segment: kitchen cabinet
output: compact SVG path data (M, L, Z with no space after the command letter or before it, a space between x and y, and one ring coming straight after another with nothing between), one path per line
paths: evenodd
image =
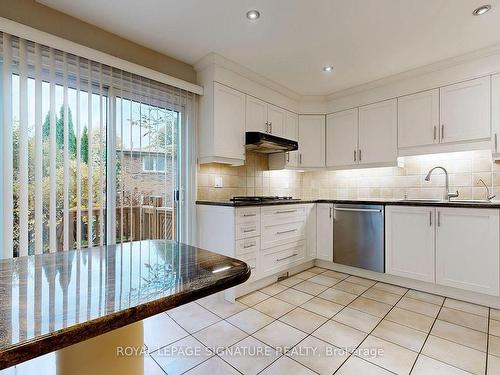
M283 109L270 104L268 104L268 119L270 130L270 134L275 135L280 137L284 137L285 133L285 127L287 111Z
M429 282L435 282L435 207L386 206L386 223L385 227L386 235L386 273Z
M491 77L491 104L492 138L492 151L496 159L500 156L500 143L499 145L500 137L500 74L496 74Z
M266 132L266 134L269 130L267 115L267 103L254 97L246 95L246 131Z
M326 120L326 167L344 167L357 164L358 136L358 109L356 108L327 115Z
M292 151L290 152L270 154L269 157L269 170L279 170L288 168L293 169L298 167L299 157L299 151ZM291 140L298 141L299 130L298 127L298 115L294 113L286 111L284 137Z
M225 85L213 82L210 88L213 90L207 90L207 94L200 98L200 122L199 131L200 135L199 152L199 159L200 163L207 163L216 162L237 165L243 164L245 160L245 121L246 95Z
M299 167L308 168L319 168L325 166L325 115L299 115Z
M265 102L254 97L247 95L246 98L246 131L254 131L272 134L278 136L283 137L285 133L286 119L287 111L283 109Z
M499 295L499 210L494 209L454 208L436 208L437 214L436 223L437 227L436 234L436 283L444 285L492 295Z
M318 203L316 209L317 217L316 250L317 252L316 257L319 259L333 262L333 214L334 204Z
M426 146L439 143L439 89L433 89L398 98L398 148Z
M490 77L488 76L451 85L440 88L440 120L441 124L440 133L440 137L441 143L446 143L477 140L485 139L489 140L491 135L490 126Z
M395 164L397 161L397 99L392 99L361 107L359 107L358 137L358 163L361 165L379 164L377 165Z

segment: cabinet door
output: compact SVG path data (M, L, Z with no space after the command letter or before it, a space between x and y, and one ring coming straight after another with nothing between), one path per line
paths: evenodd
M245 159L245 94L233 89L218 83L214 83L214 144L215 154L220 157L235 159Z
M322 260L333 261L333 204L328 204L318 203L316 208L317 212L317 236L316 234L317 242L316 246L317 254L317 258Z
M299 167L325 167L325 115L299 115Z
M386 211L386 273L429 282L435 282L435 208L429 207L387 206Z
M306 234L306 255L307 259L316 259L317 257L317 223L317 209L316 204L307 205L307 211Z
M490 139L490 76L482 78L476 79L440 88L441 143L485 139Z
M267 125L267 103L251 96L246 95L246 131L269 132L269 128Z
M326 167L347 166L357 164L358 134L358 108L349 110L343 111L328 115L326 118Z
M268 105L267 119L269 123L270 133L277 136L282 137L285 135L285 127L287 111L280 108L269 104Z
M298 115L294 113L287 112L286 116L285 129L285 138L293 140L298 142L298 132L299 134L298 125ZM299 156L298 158L299 151L293 151L289 152L285 155L286 159L286 165L292 167L298 167L298 162Z
M396 162L397 158L397 99L392 99L359 108L359 143L358 160L359 164L379 164Z
M406 147L410 147L431 145L439 142L438 134L439 124L439 89L434 89L398 98L398 147L402 148Z
M436 251L436 282L443 285L460 288L492 295L499 295L499 211L495 209L451 208L436 208L437 212Z
M500 153L500 74L496 74L491 77L491 95L492 95L491 99L492 111L491 110L492 118L492 150L494 154Z

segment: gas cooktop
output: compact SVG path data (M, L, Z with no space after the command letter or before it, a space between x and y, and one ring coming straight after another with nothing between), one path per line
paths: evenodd
M288 196L236 196L230 199L230 200L234 202L263 202L278 201L282 201L301 200L299 199Z

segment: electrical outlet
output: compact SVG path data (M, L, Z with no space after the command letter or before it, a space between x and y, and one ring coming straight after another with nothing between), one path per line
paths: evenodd
M222 188L223 186L223 181L222 176L215 176L215 180L214 185L215 188Z

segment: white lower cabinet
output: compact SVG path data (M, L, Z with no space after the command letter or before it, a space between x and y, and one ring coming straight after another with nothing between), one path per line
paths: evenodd
M429 282L435 282L435 208L429 207L386 206L386 273Z
M333 261L333 204L323 203L318 203L316 208L317 212L317 234L316 232L317 240L317 245L316 243L317 251L317 258L323 260L329 261Z
M499 211L495 209L443 208L437 208L436 253L436 283L492 295L499 295Z
M386 273L390 274L486 294L498 296L500 292L499 209L440 207L386 206Z

